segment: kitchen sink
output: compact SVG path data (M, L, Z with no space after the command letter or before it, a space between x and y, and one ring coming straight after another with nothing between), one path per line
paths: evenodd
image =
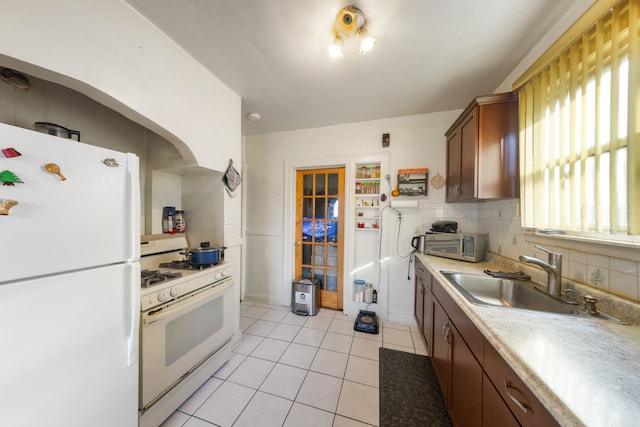
M568 315L577 315L580 313L574 307L555 298L535 288L532 283L528 281L497 278L478 274L447 272L441 272L448 281L470 302L474 304L540 311L544 312Z

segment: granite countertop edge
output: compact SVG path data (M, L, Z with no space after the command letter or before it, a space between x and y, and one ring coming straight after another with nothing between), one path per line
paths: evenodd
M626 396L630 391L640 388L640 361L635 361L640 351L640 327L633 325L618 325L610 321L477 305L471 303L444 278L440 271L480 273L487 269L505 271L505 266L492 262L471 263L421 254L416 255L481 332L490 344L494 346L509 365L515 371L552 415L562 426L598 426L612 425L611 411L615 412L613 417L622 425L628 422L635 422L640 414L640 403L633 403L633 396ZM586 388L594 393L583 397L584 390L574 391ZM610 371L603 372L603 362ZM549 353L554 360L545 360ZM564 372L568 378L562 378Z

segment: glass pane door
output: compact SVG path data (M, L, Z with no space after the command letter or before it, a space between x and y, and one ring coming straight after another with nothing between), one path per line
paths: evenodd
M297 172L296 253L296 279L318 280L320 291L320 306L331 308L342 308L342 254L344 222L343 218L344 192L344 168L301 170Z

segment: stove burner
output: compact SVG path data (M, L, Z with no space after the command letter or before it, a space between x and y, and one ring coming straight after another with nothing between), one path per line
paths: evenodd
M181 277L183 275L179 272L160 272L157 270L143 270L141 273L142 278L141 281L141 286L147 288L162 282Z
M186 260L183 261L173 261L165 263L160 263L159 266L161 268L166 268L182 270L204 270L212 267L217 264L210 264L192 265Z
M146 269L141 271L141 275L142 279L144 279L157 274L160 271L156 270L150 270Z

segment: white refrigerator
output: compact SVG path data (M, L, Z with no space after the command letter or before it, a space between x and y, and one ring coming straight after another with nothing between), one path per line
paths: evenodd
M138 425L138 353L140 286L139 248L140 220L139 159L134 154L117 152L66 139L0 123L0 426L131 427Z

